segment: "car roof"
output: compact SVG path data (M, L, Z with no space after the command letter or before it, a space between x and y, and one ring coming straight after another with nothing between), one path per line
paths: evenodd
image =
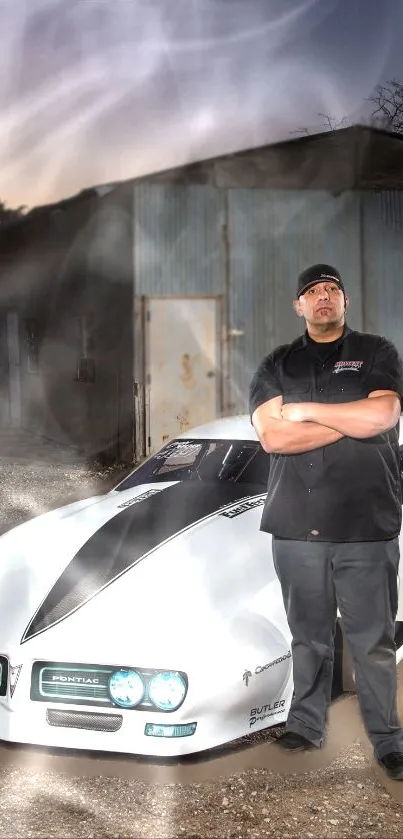
M248 416L247 414L221 418L194 428L190 429L178 436L178 439L221 439L250 440L257 441L257 436Z

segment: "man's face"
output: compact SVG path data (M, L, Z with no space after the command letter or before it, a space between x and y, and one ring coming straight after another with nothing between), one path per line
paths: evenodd
M344 321L344 316L348 303L348 298L345 299L343 292L336 283L326 281L314 285L308 288L306 292L300 296L298 300L294 301L294 307L297 315L304 317L308 325L315 326L333 326L342 324Z

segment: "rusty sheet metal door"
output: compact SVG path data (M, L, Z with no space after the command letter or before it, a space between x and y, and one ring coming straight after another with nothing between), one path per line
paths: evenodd
M219 298L164 298L154 297L145 299L145 358L147 450L149 454L154 452L169 440L186 430L216 418L220 411L220 325Z

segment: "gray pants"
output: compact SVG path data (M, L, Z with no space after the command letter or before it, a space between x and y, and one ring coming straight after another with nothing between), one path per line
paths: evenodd
M287 728L304 736L317 746L322 745L331 696L336 618L338 605L354 661L356 689L364 724L378 759L393 751L403 751L403 731L399 723L396 706L397 679L394 636L398 597L397 576L399 561L399 545L397 539L381 542L350 543L306 542L273 538L273 555L275 568L282 588L283 598L291 634L295 693L287 720Z

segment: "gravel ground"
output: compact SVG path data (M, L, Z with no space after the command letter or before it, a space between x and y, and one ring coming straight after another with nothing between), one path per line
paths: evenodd
M403 837L403 784L388 781L374 762L369 745L361 729L355 696L339 699L331 711L328 747L305 763L295 757L278 757L274 741L281 730L270 730L219 750L210 759L164 767L125 759L106 760L76 756L73 763L49 756L40 751L6 747L0 749L0 837L165 837L285 837ZM103 470L86 463L72 452L65 452L40 439L9 434L0 439L1 532L36 514L76 499L107 491L128 471L127 466ZM403 693L402 676L400 671L399 705L401 710Z
M25 434L0 431L0 533L4 532L31 517L80 499L108 491L130 470L127 466L116 466L101 470L98 464L88 462L73 450L66 450L43 438Z
M37 771L33 765L1 772L0 837L141 837L147 839L162 837L251 837L373 837L401 837L403 833L403 813L401 805L373 776L370 760L360 753L359 743L340 753L330 766L318 772L309 771L283 778L267 770L251 768L247 771L200 783L162 785L99 775L92 778Z

